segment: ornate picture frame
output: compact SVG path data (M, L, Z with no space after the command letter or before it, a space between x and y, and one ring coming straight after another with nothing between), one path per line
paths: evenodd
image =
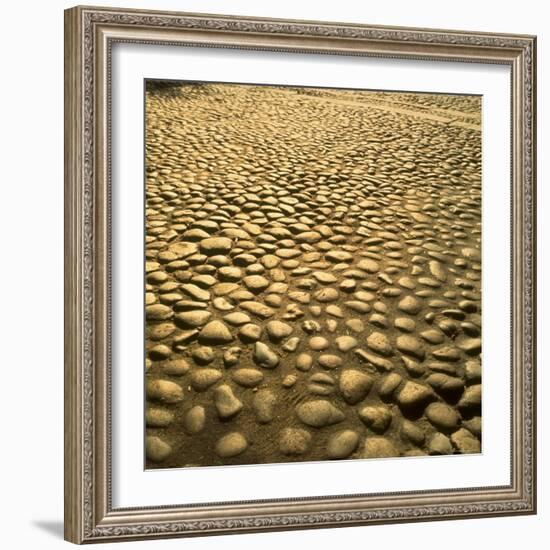
M371 26L103 8L77 7L65 11L65 450L65 539L75 543L82 543L360 525L384 523L484 517L536 513L535 355L536 323L535 271L536 232L535 157L536 38L532 36ZM511 69L511 91L512 279L511 436L510 484L500 486L283 499L125 508L113 508L111 453L111 292L110 279L111 253L110 234L111 220L111 53L115 43L131 43L265 51L344 55L506 65Z

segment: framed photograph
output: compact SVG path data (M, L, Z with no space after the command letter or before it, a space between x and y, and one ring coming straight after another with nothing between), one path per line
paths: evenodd
M78 543L525 514L536 512L535 417L535 37L531 36L99 8L77 7L65 11L65 538Z

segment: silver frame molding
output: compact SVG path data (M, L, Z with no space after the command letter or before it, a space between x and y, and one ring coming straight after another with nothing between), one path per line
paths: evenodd
M536 37L532 36L373 26L103 8L77 7L65 11L65 538L71 542L84 543L189 536L497 516L536 513L535 366L536 331L535 260L535 163ZM504 64L511 68L512 80L512 229L512 376L511 385L512 451L510 486L359 495L123 509L113 509L111 498L110 415L110 201L110 130L111 46L117 42L126 42L366 56Z

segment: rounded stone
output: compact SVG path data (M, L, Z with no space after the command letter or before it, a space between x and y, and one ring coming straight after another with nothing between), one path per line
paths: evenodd
M208 288L214 285L217 281L213 276L206 274L202 274L204 275L199 275L192 278L191 282L202 288Z
M344 302L344 306L345 305L350 309L358 313L364 314L368 313L371 309L371 306L368 304L360 301L350 300L352 301L348 301Z
M416 323L412 319L405 317L397 317L394 322L394 326L398 329L404 332L413 332L416 328Z
M219 416L221 419L230 418L238 414L243 409L243 403L235 396L231 387L226 384L222 384L214 389L214 403Z
M421 341L415 337L407 334L397 336L396 342L396 346L398 350L407 355L409 355L419 360L423 360L425 356L425 351Z
M243 367L236 370L232 372L231 376L234 381L238 384L244 387L254 387L258 385L263 381L264 377L263 373L257 369Z
M298 337L292 337L285 341L285 342L282 347L283 350L289 352L293 352L297 349L300 342L300 338Z
M146 436L146 455L147 459L153 462L161 462L165 460L172 452L172 447L167 443L157 436Z
M379 354L385 356L391 356L393 353L393 349L391 345L389 340L385 334L380 332L372 332L367 339L367 344L370 349Z
M197 391L204 391L215 384L222 378L222 374L219 370L211 368L200 368L193 371L190 376L190 382L192 387Z
M177 259L181 259L186 258L194 254L198 251L198 244L191 242L185 242L181 243L174 243L169 246L168 251L172 253Z
M395 391L399 386L403 380L402 376L397 373L390 373L381 380L378 387L378 394L383 398L389 398Z
M357 263L356 267L359 269L368 273L377 273L380 269L380 265L375 261L371 259L365 258L367 259L362 259Z
M468 247L467 248L463 248L461 252L463 257L469 260L471 260L477 262L481 261L481 255L480 251L474 248Z
M468 355L475 356L481 353L481 338L471 338L461 341L459 344L459 348L464 351Z
M232 266L223 266L218 269L218 274L221 281L228 282L235 282L241 279L242 275L242 271L240 268Z
M226 344L232 341L233 337L229 329L224 323L218 320L214 320L206 324L199 333L198 338L200 343L212 345L219 345Z
M477 409L481 407L482 388L481 384L471 386L467 387L465 391L457 405L459 409L463 409L468 410L473 409Z
M393 363L390 360L382 358L375 354L366 351L361 348L354 349L354 353L359 359L363 363L367 363L368 365L372 365L381 371L391 371L394 367Z
M223 317L224 322L234 326L238 326L243 325L250 322L251 318L246 314L242 312L233 312L228 314Z
M431 388L412 381L407 381L397 396L397 401L400 406L404 408L414 408L422 406L427 402L435 398L434 394Z
M156 321L167 320L173 316L173 311L169 306L161 304L155 304L146 306L146 316L147 320Z
M321 330L321 326L319 322L314 320L306 320L302 323L302 327L305 332L309 333L313 333Z
M215 446L215 451L218 456L222 458L231 458L241 454L248 448L248 443L245 437L240 432L231 432L218 440Z
M479 453L481 450L481 446L480 442L471 432L464 428L461 428L455 432L451 436L451 442L460 453L465 454Z
M240 308L245 310L261 319L266 319L272 316L276 311L270 307L259 302L246 300L239 304Z
M146 425L149 427L165 427L171 424L173 420L174 416L171 412L165 409L158 408L154 407L151 407L146 410Z
M455 431L460 422L460 416L453 408L448 405L443 403L436 402L428 405L425 410L425 414L428 420L438 429L444 431Z
M446 372L451 372L456 375L456 370L444 369L447 365L444 363L430 363L430 367L432 370L443 371L445 372L437 372L430 374L425 381L440 394L447 398L451 398L454 400L463 394L464 389L464 383L462 379L457 377L446 374Z
M450 441L448 437L441 433L435 433L431 438L428 444L428 451L430 455L447 455L453 453L453 448Z
M339 292L335 289L330 287L326 287L321 289L314 293L313 297L319 302L324 303L336 301L339 297Z
M356 289L357 285L356 281L352 279L343 279L339 285L339 289L343 291L343 292L350 293L354 291Z
M318 364L322 367L328 369L334 369L339 367L343 364L343 360L340 356L329 354L324 354L319 356L318 360Z
M366 438L361 454L361 458L389 458L399 456L399 452L391 441L387 438L376 436Z
M279 363L279 358L277 354L273 351L265 344L261 342L256 342L254 348L254 352L253 357L255 362L260 366L267 369L271 369L276 367Z
M203 325L208 321L211 316L210 312L206 310L192 310L190 311L185 311L176 315L175 320L178 325L183 328L195 328L199 327Z
M329 347L329 343L327 339L323 337L319 336L315 336L309 339L309 346L311 350L318 351L323 350Z
M338 423L344 420L345 416L343 412L337 408L331 403L325 400L316 400L303 403L296 407L296 412L298 417L304 424L318 428L327 426Z
M149 357L154 360L162 360L168 358L172 352L171 348L163 344L157 344L157 345L148 350Z
M432 354L438 361L455 362L459 360L461 356L460 350L458 348L448 345L450 346L444 346L439 348L432 351Z
M193 349L192 355L193 359L197 364L204 365L211 363L215 358L215 354L214 349L208 346L200 346Z
M469 383L476 382L481 382L482 371L480 362L475 360L470 360L465 362L465 375L466 379Z
M290 388L292 387L296 384L297 380L297 376L293 374L288 374L290 375L285 376L281 383L281 385L285 388Z
M420 336L427 342L434 345L441 344L445 338L442 332L438 330L434 329L430 329L420 333Z
M293 327L286 323L276 320L272 320L274 321L269 321L266 325L266 330L270 339L273 341L278 342L287 337L293 332Z
M250 343L258 341L261 337L262 331L262 327L253 323L247 323L241 327L238 334L240 339L244 342Z
M269 286L269 281L265 277L258 275L251 275L244 278L243 281L244 285L252 292L256 294L260 293L264 290Z
M329 284L337 282L338 279L331 273L322 271L316 271L311 274L318 282L319 282L323 284Z
M212 289L212 291L215 296L222 297L239 291L240 289L239 285L235 283L229 282L222 282L215 285ZM247 292L244 289L243 292Z
M353 257L351 253L341 250L331 250L325 254L325 258L329 261L334 263L347 262L352 261Z
M182 376L189 371L189 363L184 359L175 359L171 361L168 361L162 365L162 369L164 373L170 376Z
M364 399L368 394L374 382L374 378L370 375L364 372L354 369L346 369L341 373L339 380L339 390L342 396L347 403L353 405L358 403Z
M356 333L361 333L364 329L364 323L359 319L355 318L351 318L351 319L346 320L345 324L347 328Z
M159 323L148 327L148 334L151 340L163 340L171 335L175 332L176 328L172 323Z
M172 381L158 379L156 380L148 380L146 386L146 392L147 398L152 400L170 404L177 403L183 400L184 395L182 387Z
M214 256L220 254L224 254L230 251L232 247L232 242L229 238L223 237L212 237L201 240L199 245L202 253L208 256Z
M232 346L224 351L223 358L224 365L227 369L235 365L239 362L240 355L242 351L240 347L236 346Z
M260 389L254 396L252 404L256 417L257 422L261 424L265 424L269 423L273 420L275 411L275 406L277 402L277 397L273 392L267 389Z
M423 445L425 441L425 434L422 428L418 425L408 420L404 420L401 428L401 432L403 436L414 444L418 446Z
M461 422L464 427L478 438L481 438L482 430L482 421L480 416L475 416L469 420Z
M377 433L384 433L389 427L392 420L392 415L391 410L387 407L382 405L378 406L367 406L360 409L358 414L364 424Z
M184 284L179 288L192 299L201 302L207 302L211 296L209 291L201 288L199 286L192 284Z
M296 361L296 369L300 370L301 371L306 371L310 370L313 364L313 360L311 356L311 355L305 353L301 353L297 356Z
M359 435L354 430L343 430L332 435L327 442L327 454L330 459L343 459L347 458L354 453L358 446L359 442Z
M345 335L344 336L340 336L335 339L336 347L337 345L338 350L345 353L345 352L349 351L354 348L358 345L357 339L351 336Z
M397 306L399 310L400 310L411 315L415 315L420 312L422 308L422 304L418 300L412 296L406 296L400 300Z
M447 274L443 266L440 262L436 260L431 260L428 264L429 269L432 275L438 280L442 282L445 282L447 278Z
M196 434L202 432L205 426L206 419L206 415L204 407L200 405L196 405L186 412L183 418L183 425L186 432L190 434Z

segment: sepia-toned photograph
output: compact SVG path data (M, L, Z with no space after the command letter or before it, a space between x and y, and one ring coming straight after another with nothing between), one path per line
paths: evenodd
M482 195L481 96L307 87L145 80L145 221L144 250L145 366L145 468L150 469L409 457L480 453L482 436L481 333L481 201Z

